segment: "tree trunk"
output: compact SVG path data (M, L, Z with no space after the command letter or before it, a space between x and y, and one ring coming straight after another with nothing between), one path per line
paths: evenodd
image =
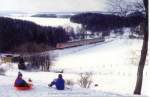
M135 89L134 94L141 94L142 85L143 73L144 68L147 54L148 46L148 41L143 40L143 44L141 54L141 56L138 68L137 76L137 80Z
M141 52L141 56L138 68L137 75L137 79L136 86L134 92L134 94L139 94L140 95L141 94L142 84L143 76L143 72L146 60L147 53L148 49L148 36L149 38L148 33L148 0L143 0L145 7L146 13L146 17L144 21L143 30L142 28L144 35L143 44Z

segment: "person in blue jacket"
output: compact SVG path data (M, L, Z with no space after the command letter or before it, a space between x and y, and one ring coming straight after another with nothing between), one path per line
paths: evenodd
M47 86L52 87L54 85L55 85L57 90L64 90L65 88L65 81L62 76L62 74L59 74L57 79L56 79L51 82L52 83Z
M28 83L23 79L22 80L22 76L23 76L21 72L18 72L18 75L15 81L14 86L17 87L28 87Z

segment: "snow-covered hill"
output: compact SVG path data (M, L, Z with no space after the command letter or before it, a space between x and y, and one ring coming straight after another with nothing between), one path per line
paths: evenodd
M56 53L57 57L51 69L51 72L23 72L23 74L25 79L32 78L34 85L34 89L30 91L16 91L13 86L13 83L17 75L18 70L17 68L17 64L11 64L7 65L5 64L0 65L0 69L1 68L7 69L6 76L0 76L0 97L64 97L78 97L76 96L82 97L86 96L87 97L110 97L108 96L120 97L133 96L132 94L135 86L137 69L137 64L131 64L131 58L135 57L139 57L142 44L142 40L132 39L132 40L127 38L122 37L122 38L111 39L105 43L99 43L88 45L60 50L56 50L48 53ZM68 19L56 18L48 18L26 17L22 17L14 15L9 17L13 18L31 21L44 26L71 26L76 28L79 24L71 23ZM57 75L56 71L60 71L63 70L63 75L65 79L73 80L74 86L68 87L72 89L68 89L64 91L58 91L53 88L47 88L47 84L54 79ZM79 87L78 82L79 78L79 74L85 72L93 72L92 80L93 82L90 89L84 89ZM142 95L150 95L150 83L149 85L150 78L149 73L150 66L146 64L144 71L144 75L142 91ZM138 51L138 55L134 55L134 51ZM97 87L93 86L97 83ZM148 58L149 61L149 55ZM1 64L1 59L0 62Z
M66 18L50 18L36 17L25 17L13 16L9 17L11 18L23 20L31 21L37 24L44 26L52 26L56 27L60 26L64 27L71 26L75 28L78 26L81 26L78 24L70 22L70 19L68 18L64 19Z
M17 75L18 70L15 64L11 64L6 66L6 64L0 65L0 67L7 68L6 76L0 76L0 97L72 97L108 97L125 97L129 96L133 97L132 93L134 89L136 80L137 65L135 65L131 64L130 59L132 56L131 51L141 50L142 40L138 40L122 39L118 38L106 43L100 43L84 46L55 51L55 52L58 56L54 63L55 64L52 68L51 71L62 70L64 71L63 75L65 80L66 79L73 80L74 84L73 86L68 86L69 89L67 89L64 91L58 91L53 88L48 88L47 84L55 78L57 77L58 73L52 72L22 72L24 76L25 79L32 78L34 85L34 89L30 91L16 91L13 86L13 83ZM84 89L79 87L78 83L79 77L79 73L81 73L82 72L91 72L93 73L92 80L93 82L90 89ZM148 81L150 80L149 74L149 66L148 64L145 68L144 73L143 86L142 91L142 95L149 95L149 85ZM93 85L98 84L97 88ZM7 67L9 66L10 68Z
M132 55L132 52L135 51L139 50L138 53L140 56L140 52L142 44L142 40L138 40L122 39L115 39L114 41L104 44L95 44L95 46L87 46L87 48L85 49L80 49L79 51L75 51L75 52L64 56L62 55L64 57L59 57L54 68L55 69L62 69L65 71L63 72L72 73L87 72L91 72L95 73L95 76L93 78L94 82L99 84L98 90L103 90L115 92L126 93L132 94L135 86L137 70L137 65L139 64L131 64L131 58L136 55ZM143 87L143 91L142 89L143 94L148 94L147 87L148 89L148 78L149 80L148 73L149 75L148 68L149 70L148 64L145 68L144 73L144 78ZM62 50L63 53L68 51L73 49L67 49L69 50L64 49L66 50Z
M20 91L16 90L13 86L13 82L15 79L15 78L12 73L15 73L13 72L6 72L8 73L7 76L0 76L0 88L1 94L0 92L0 97L113 97L125 97L122 95L108 92L98 91L89 89L77 88L79 87L74 88L70 88L66 89L63 91L59 91L54 88L50 88L46 85L52 80L50 79L55 78L56 74L54 73L41 73L33 72L31 73L23 72L25 79L32 76L33 81L34 85L33 89L29 91ZM67 74L64 74L64 76L67 76ZM17 73L16 71L15 75ZM69 74L68 76L70 76ZM10 73L12 74L9 74Z

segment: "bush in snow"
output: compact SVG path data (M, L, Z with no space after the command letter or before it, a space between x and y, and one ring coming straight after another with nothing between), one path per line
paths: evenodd
M18 66L18 69L25 70L26 70L26 68L25 63L23 58L20 58Z
M51 59L55 57L53 56L48 55L50 54L39 53L35 53L37 54L24 55L23 58L25 61L26 62L28 63L27 68L27 69L31 70L34 69L44 71L49 71L49 70L52 65L51 61L53 60Z
M129 60L130 58L130 63L133 65L138 65L140 58L140 50L134 50L134 49L130 51L130 55ZM147 54L147 57L145 65L148 65L149 61L149 57L148 59L149 54Z
M5 70L2 68L0 68L0 75L4 75L5 74Z
M86 73L81 73L80 75L80 79L78 81L80 86L84 88L89 88L92 83L92 74L93 76L92 72L84 72Z
M73 84L75 83L71 80L67 79L68 80L65 80L66 85L71 86L75 85Z

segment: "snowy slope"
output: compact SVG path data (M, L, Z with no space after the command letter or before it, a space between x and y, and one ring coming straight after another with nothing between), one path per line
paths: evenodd
M16 90L13 86L13 82L17 73L16 71L12 71L5 74L8 76L0 76L0 81L1 85L0 90L0 97L129 97L133 97L133 95L122 95L115 93L99 91L94 90L90 89L85 89L77 87L73 88L74 87L66 89L63 91L59 91L54 88L50 88L46 85L53 79L51 78L55 78L56 74L54 73L44 72L30 72L32 73L27 72L23 72L24 76L25 80L26 79L32 76L33 81L34 85L33 89L29 91L20 91ZM63 76L75 76L73 75L63 74L65 75ZM144 96L143 96L141 97L146 97Z
M21 17L17 16L19 17L15 16L16 17L11 16L10 18L18 19L23 20L31 21L37 24L44 26L54 26L55 27L60 26L64 27L71 26L75 28L78 26L80 25L75 23L70 22L70 19L69 18L63 19L65 18L49 18L35 17Z
M48 89L47 84L55 78L57 77L57 73L47 72L23 72L24 76L25 79L32 78L34 85L34 89L30 91L22 91L20 92L15 90L13 86L13 83L17 75L18 70L15 64L11 65L10 63L9 67L11 67L11 69L6 66L6 64L0 66L8 70L6 73L6 76L0 76L0 97L72 97L70 96L77 97L113 97L125 97L129 96L133 97L133 95L132 95L135 85L136 78L137 66L130 63L130 56L132 50L140 49L143 41L139 40L120 39L116 39L112 41L107 43L100 43L91 45L60 50L54 51L59 55L54 63L55 64L52 68L52 70L63 69L64 71L63 75L65 79L69 79L73 81L74 81L75 85L70 87L64 91L58 91L53 88L49 88ZM79 87L77 82L79 79L79 73L84 72L89 72L89 71L93 73L93 84L92 84L90 89L84 89ZM142 94L145 95L149 95L149 86L148 81L150 81L149 72L149 65L145 67L144 74L143 85ZM94 87L94 84L98 84L98 87Z
M0 69L1 68L7 69L6 76L0 76L0 97L126 97L128 96L133 97L132 94L135 86L137 69L137 65L131 64L130 59L132 57L131 52L136 50L140 50L142 45L142 40L131 40L126 38L122 39L118 38L106 43L100 43L78 47L61 50L58 50L51 52L56 54L57 58L54 63L54 65L50 71L60 70L64 70L63 77L64 75L64 79L69 79L74 81L75 85L64 91L58 91L53 88L47 88L47 84L55 78L57 77L57 73L51 72L23 72L24 77L25 79L32 78L34 85L33 90L29 91L16 91L13 86L13 83L17 75L18 70L16 64L10 64L6 66L6 64L0 65ZM31 21L44 26L62 26L64 27L69 25L75 28L80 25L72 23L68 19L56 18L49 18L27 17L22 17L14 15L10 17L18 19ZM92 76L93 83L90 89L83 89L78 86L79 74L79 73L83 72L93 72L93 78ZM144 75L142 93L144 95L150 95L150 83L149 85L150 78L149 73L150 75L150 67L148 64L144 70ZM94 87L94 84L98 84L98 87ZM149 60L149 55L148 58ZM1 59L0 62L1 64ZM139 96L134 96L137 97Z
M52 78L55 78L56 74L54 73L44 72L33 72L31 73L27 72L23 72L24 76L25 80L26 79L32 76L33 81L34 85L33 89L29 91L21 91L15 90L15 88L13 86L13 82L17 73L17 71L11 71L6 73L7 76L0 76L0 81L1 85L0 89L1 93L0 92L0 97L113 97L125 97L125 96L117 94L115 94L107 92L93 90L89 89L75 88L66 89L63 91L59 91L54 88L50 88L46 85L51 81L52 81ZM64 76L67 76L65 73Z
M93 76L94 83L97 84L98 82L99 86L100 87L97 87L98 90L102 90L109 91L126 94L132 94L135 86L137 69L137 65L135 65L131 64L131 56L132 58L131 52L135 50L140 50L142 45L142 41L140 40L119 39L117 39L109 43L103 44L98 44L94 46L87 46L86 50L81 48L79 51L72 52L71 54L67 54L68 51L69 53L71 49L67 50L62 50L58 52L62 54L59 54L60 56L65 52L65 55L63 55L57 59L55 67L52 68L54 69L62 69L67 73L75 73L88 72L92 72L96 75ZM142 93L145 94L149 94L148 90L147 92L148 86L148 81L150 78L148 77L149 71L148 73L149 67L147 66L145 67L144 76L144 81ZM74 51L74 47L72 50ZM114 81L116 82L111 82Z

